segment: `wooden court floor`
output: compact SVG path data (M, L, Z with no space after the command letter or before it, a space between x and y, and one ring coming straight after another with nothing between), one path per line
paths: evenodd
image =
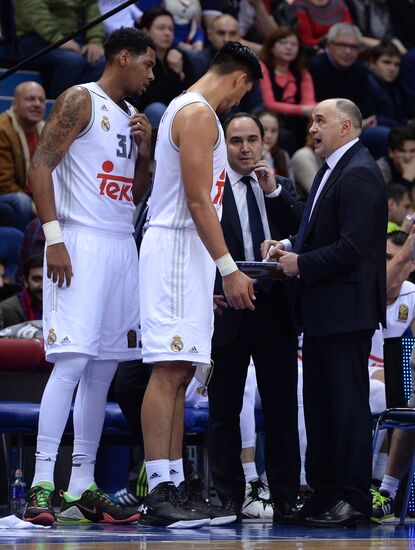
M286 527L254 522L245 522L234 527L209 527L193 530L171 530L141 527L132 525L128 526L96 525L91 524L79 525L56 525L49 529L40 530L28 529L20 530L4 529L0 530L0 550L111 550L115 549L126 550L269 550L329 550L333 549L362 550L395 550L408 549L415 550L415 523L409 523L404 526L393 524L372 527L368 526L343 529L317 529L301 527Z

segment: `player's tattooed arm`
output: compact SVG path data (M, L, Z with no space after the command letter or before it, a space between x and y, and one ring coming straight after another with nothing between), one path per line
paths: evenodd
M71 144L77 136L87 125L90 117L91 109L91 102L89 94L85 88L79 87L72 87L62 94L57 99L42 133L41 138L32 160L32 167L37 166L46 166L52 170L56 168Z

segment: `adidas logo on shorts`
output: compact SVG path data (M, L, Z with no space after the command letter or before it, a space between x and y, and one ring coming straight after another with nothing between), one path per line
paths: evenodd
M101 108L101 110L106 111L108 111L108 107L107 109L106 105L102 105Z
M70 339L66 336L61 340L61 342L59 343L63 344L67 344L71 343Z
M194 346L192 347L187 351L190 353L199 353L196 347Z

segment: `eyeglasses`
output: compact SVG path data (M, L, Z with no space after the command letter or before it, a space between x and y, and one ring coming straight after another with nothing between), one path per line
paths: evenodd
M341 42L337 42L333 41L330 43L337 47L344 50L349 49L355 52L359 51L360 50L360 46L355 44L350 44Z

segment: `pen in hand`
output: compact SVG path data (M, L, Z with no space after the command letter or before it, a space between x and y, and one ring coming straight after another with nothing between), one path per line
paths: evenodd
M271 245L269 249L268 250L266 257L262 260L263 263L268 262L270 260L270 256L272 252L276 247L275 245Z

